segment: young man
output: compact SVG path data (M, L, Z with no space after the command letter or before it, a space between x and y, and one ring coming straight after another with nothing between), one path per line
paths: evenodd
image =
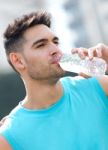
M24 82L26 91L26 96L24 100L20 102L18 106L14 109L12 111L2 126L0 130L0 150L80 150L108 150L108 97L107 99L108 91L108 77L104 76L97 79L96 78L82 79L84 78L79 79L68 77L62 78L66 72L60 67L59 63L62 53L58 46L59 42L58 38L50 29L50 17L47 13L37 12L30 14L26 15L21 18L17 19L13 24L9 25L7 29L4 34L5 39L4 43L8 60L11 65L19 74ZM88 56L91 60L94 56L101 57L107 61L108 59L108 48L103 45L100 45L89 50L81 48L79 49L74 49L73 51L78 53L82 57Z

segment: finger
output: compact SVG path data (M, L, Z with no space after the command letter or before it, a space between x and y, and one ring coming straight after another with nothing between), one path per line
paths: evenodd
M91 76L81 72L80 71L79 75L85 78L90 78Z
M74 53L79 53L77 52L82 51L86 54L88 50L85 48L82 47L78 48L72 48L71 52Z
M91 61L92 58L93 60L94 54L95 49L93 48L89 48L88 51L88 56Z
M92 57L102 57L102 51L101 47L96 46L96 47L89 48L88 51L88 56L90 60L94 58Z
M96 48L97 56L100 57L102 57L102 51L104 48L105 47L104 44L100 43L96 46Z
M98 45L97 43L97 47L101 48L101 49L105 48L105 45L103 43L99 43Z
M91 53L90 51L89 56L90 57L102 57L102 52L104 45L101 43L100 42L97 46L90 48ZM93 56L90 56L91 55Z
M98 57L102 57L102 51L101 47L97 47L96 50L96 56Z
M71 54L78 54L81 59L84 59L88 54L88 50L85 48L81 47L79 48L73 48L71 52L73 53Z
M79 48L78 54L81 59L84 59L88 54L88 50L86 48L80 47L82 48Z
M72 51L72 54L78 53L78 48L72 48L71 53Z

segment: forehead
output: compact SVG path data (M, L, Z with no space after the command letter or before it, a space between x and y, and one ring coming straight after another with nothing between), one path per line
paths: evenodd
M37 25L28 29L27 30L24 34L24 36L28 42L33 42L42 38L53 38L55 36L53 32L52 33L51 29L44 25Z

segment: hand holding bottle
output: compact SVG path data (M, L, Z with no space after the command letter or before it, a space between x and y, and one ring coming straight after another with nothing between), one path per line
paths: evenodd
M106 63L108 60L108 47L106 47L106 46L102 44L98 44L98 45L89 49L83 48L76 48L72 49L72 54L71 56L71 54L64 54L63 58L61 60L60 64L61 66L64 70L78 73L82 73L81 72L89 76L100 76L105 74L107 67L107 63ZM73 54L75 54L77 55L73 55Z
M106 60L107 65L108 63L108 46L107 46L102 43L97 44L96 46L86 49L88 48L82 48L84 47L78 48L73 48L72 50L72 54L73 54L77 53L81 59L85 59L83 58L87 57L91 60L95 57L102 58L105 62Z

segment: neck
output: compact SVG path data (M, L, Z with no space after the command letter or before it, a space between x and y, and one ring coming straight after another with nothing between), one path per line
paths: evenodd
M28 84L30 85L26 84L26 89L27 95L23 102L23 106L29 109L39 109L46 108L57 102L61 97L63 94L63 89L61 84L60 81L59 81L54 84L41 84L38 82L36 80L35 84L33 80L33 85L32 83Z

